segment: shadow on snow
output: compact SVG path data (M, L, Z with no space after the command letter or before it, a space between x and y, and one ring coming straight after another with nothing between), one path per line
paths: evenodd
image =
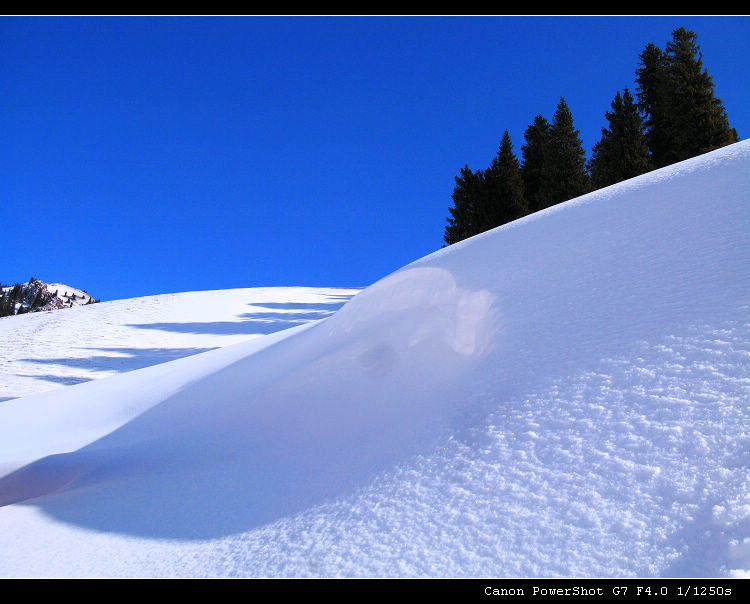
M346 303L352 296L347 294L328 297L338 301L326 303L303 303L299 302L281 303L266 302L257 304L249 304L254 308L264 309L261 311L238 314L239 321L187 322L164 322L131 324L127 326L135 328L179 333L225 335L266 335L280 331L312 321L323 319L332 315Z

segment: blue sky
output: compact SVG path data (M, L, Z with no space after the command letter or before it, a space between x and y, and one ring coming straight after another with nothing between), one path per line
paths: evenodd
M750 17L306 18L5 18L0 19L0 130L3 142L0 152L0 222L5 251L0 260L0 280L7 283L35 278L68 283L106 300L177 291L279 285L363 286L440 247L455 175L465 163L476 169L489 164L506 127L519 154L524 130L538 112L550 118L561 95L566 97L588 153L606 124L604 116L617 89L632 88L638 54L650 40L663 47L676 26L696 30L706 66L741 138L750 137Z

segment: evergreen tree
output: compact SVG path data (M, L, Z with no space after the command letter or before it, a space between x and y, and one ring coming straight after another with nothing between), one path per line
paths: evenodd
M589 167L593 188L601 188L631 178L649 171L651 166L642 120L632 96L626 87L623 94L617 92L611 106L612 110L605 113L610 128L602 128L602 137L594 146Z
M668 138L669 126L669 116L666 110L665 96L667 88L665 66L665 56L661 49L653 43L649 43L639 57L640 63L636 71L638 107L644 116L644 124L646 132L646 141L654 167L662 167L671 163L671 143Z
M15 305L22 303L23 299L23 285L20 283L15 283L10 293L11 310L11 314L16 314L15 309Z
M702 56L697 41L697 34L684 28L679 28L673 31L673 40L666 44L665 65L667 92L667 109L670 115L669 134L675 161L680 161L738 141L737 132L730 127L727 113L720 99L714 97L714 82L707 70L703 68Z
M484 193L484 179L481 170L474 172L466 165L455 178L456 184L452 195L453 205L449 210L451 217L447 218L448 225L445 227L444 240L449 245L470 237L481 232L480 207L482 197Z
M521 147L523 160L521 171L525 187L525 193L528 204L528 212L534 212L540 209L538 194L543 177L543 171L546 165L550 147L550 123L541 115L537 115L532 123L523 134L527 144Z
M503 135L497 154L484 174L485 188L486 186L485 230L510 222L528 213L528 205L524 195L524 184L521 174L519 161L513 151L511 139L507 129Z
M14 313L11 312L12 307L10 297L10 291L4 292L0 291L0 317L8 316Z
M449 245L514 220L528 213L528 205L524 196L524 186L519 161L513 151L511 138L506 129L503 135L497 154L487 169L474 171L466 165L455 178L456 184L452 195L453 207L449 208L450 216L444 232L444 241Z
M542 173L542 177L538 193L539 210L584 194L590 189L590 185L586 165L585 154L578 130L574 129L572 114L564 98L561 98L556 110L550 130L550 140L549 155Z
M696 33L679 27L663 52L651 42L640 55L640 67L636 70L638 89L638 105L645 117L646 136L654 167L662 167L706 152L740 140L737 133L730 125L727 114L720 99L715 97L713 79L704 68Z

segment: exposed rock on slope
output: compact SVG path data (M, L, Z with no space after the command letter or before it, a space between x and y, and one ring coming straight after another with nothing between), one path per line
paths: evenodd
M17 283L13 286L0 286L0 317L21 314L65 308L98 302L84 290L80 290L60 283L48 284L32 277L25 283Z

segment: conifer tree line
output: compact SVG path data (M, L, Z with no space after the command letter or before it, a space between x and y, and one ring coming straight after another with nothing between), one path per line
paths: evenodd
M696 33L679 27L663 50L650 42L640 55L636 75L636 97L626 88L617 92L605 116L607 123L587 162L579 132L574 126L572 113L564 98L560 99L551 122L539 114L524 132L525 143L521 148L521 162L516 155L507 129L503 135L496 155L488 168L474 171L467 164L457 176L444 234L445 243L449 245L490 229L589 192L739 141L738 133L730 125L727 113L720 99L715 97L713 79L704 67Z
M5 291L0 291L0 317L30 312L48 303L51 297L48 293L44 293L41 289L35 290L31 293L20 283L16 283L13 287ZM32 276L30 283L35 281Z

